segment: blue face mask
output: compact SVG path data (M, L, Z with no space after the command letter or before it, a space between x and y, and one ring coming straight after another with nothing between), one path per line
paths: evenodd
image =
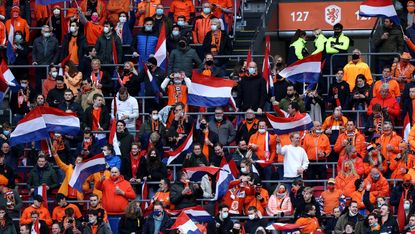
M164 11L163 9L156 9L156 14L160 16L161 15L163 15Z
M256 73L256 69L254 68L250 68L252 67L248 68L248 71L250 75L252 75Z
M180 32L178 31L172 31L172 35L175 36L179 36Z
M184 26L185 22L183 21L179 21L176 23L180 26Z
M145 26L145 31L151 31L152 30L152 26Z
M210 8L203 8L203 12L206 14L210 14L211 10Z
M10 131L4 130L3 131L3 135L8 136L10 133Z
M154 216L160 216L162 213L162 211L158 210L154 210L153 213Z

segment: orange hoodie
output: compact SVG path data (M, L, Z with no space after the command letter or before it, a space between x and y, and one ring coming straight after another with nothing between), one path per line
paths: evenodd
M318 219L315 217L300 217L295 223L302 227L300 230L302 234L311 234L317 231L317 230L320 226L319 225Z
M366 188L366 185L370 183L371 184L370 197L370 201L372 204L376 201L376 197L383 196L381 197L385 197L389 196L389 184L388 182L383 175L379 172L380 177L379 178L377 181L374 181L371 176L372 175L368 175L364 181L364 185Z
M380 144L381 148L382 155L384 156L386 160L391 162L395 159L397 154L400 152L399 147L400 142L402 141L402 137L401 137L395 133L397 132L392 132L392 134L390 135L382 134L376 141L376 143ZM389 144L394 148L390 151L386 148Z
M308 159L311 161L322 160L326 161L326 159L319 158L317 155L318 152L324 152L327 157L330 154L331 150L329 139L325 134L322 134L318 135L313 133L307 133L305 137L303 143L303 147L308 155Z
M260 161L261 160L267 161L273 163L276 155L276 135L273 135L264 133L262 134L257 131L256 133L251 136L248 145L253 144L257 145L257 149L254 151ZM266 135L268 135L268 148L265 143L267 139L265 139ZM268 158L266 157L266 153L267 149L269 154ZM260 164L262 167L266 165Z
M335 180L336 184L335 182L336 189L342 191L342 192L346 197L350 197L352 193L356 190L355 187L354 183L357 179L361 178L357 175L352 174L348 175L345 175L344 173L340 173L336 176Z
M131 185L128 181L124 180L123 176L119 176L119 178L115 181L112 180L112 178L106 179L104 181L97 184L97 189L102 190L103 194L102 200L102 204L104 208L108 213L110 215L119 215L125 213L125 209L128 205L130 199L132 200L136 198L136 195ZM115 191L117 187L122 190L126 194L122 195L116 195Z
M355 129L354 136L350 138L351 140L352 145L354 145L358 154L363 158L365 157L367 153L365 141L365 136L356 130ZM344 152L345 146L342 146L342 142L345 140L348 140L347 132L342 132L339 136L334 146L334 151L339 154L339 158L344 156Z
M32 205L24 209L24 210L20 218L20 225L29 224L32 222L31 216L31 212L35 210L39 213L39 219L45 221L48 226L51 226L52 224L52 220L49 212L48 209L42 206L40 208L36 208Z

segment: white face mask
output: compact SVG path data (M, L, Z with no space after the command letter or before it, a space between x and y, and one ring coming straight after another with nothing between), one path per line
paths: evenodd
M228 212L224 212L221 214L222 218L222 219L226 219L228 216Z
M126 17L122 16L123 17L119 17L119 21L122 23L125 23L127 19Z
M52 72L51 74L53 78L56 78L58 74L58 72Z
M247 170L246 167L242 167L241 169L241 173L246 173Z
M248 215L248 218L251 220L255 219L255 214L252 214Z
M109 155L106 151L102 151L102 152L104 155L105 156Z
M155 122L156 119L157 121L159 117L158 118L158 114L154 114L153 113L152 118Z
M60 14L60 10L59 9L55 9L54 11L53 9L53 14L55 15L59 15Z
M405 203L403 204L404 210L409 210L410 208L410 204L409 203Z
M264 129L258 129L258 132L262 134L263 132L264 134L266 130Z
M212 31L216 31L217 29L217 25L211 25L211 29Z
M104 27L103 31L104 31L105 34L109 33L110 29L108 27Z
M72 26L70 28L70 32L73 33L76 31L76 27Z

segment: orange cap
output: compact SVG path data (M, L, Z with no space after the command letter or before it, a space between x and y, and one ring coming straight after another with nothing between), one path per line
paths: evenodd
M8 184L8 180L5 176L1 175L0 176L0 185L4 186Z

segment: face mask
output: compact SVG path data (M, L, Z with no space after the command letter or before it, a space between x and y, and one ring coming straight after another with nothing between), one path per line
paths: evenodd
M220 122L221 121L223 120L223 117L221 116L215 116L215 120Z
M292 94L287 94L288 99L289 98L292 98L294 95L294 93L290 93Z
M224 212L221 214L222 218L222 219L226 219L228 216L228 212Z
M281 67L283 65L281 64L283 63L280 62L276 63L277 68L278 67Z
M211 10L210 8L203 8L203 12L206 14L210 14Z
M98 22L99 17L97 16L91 16L92 23L93 22Z
M160 16L161 15L163 15L164 11L163 9L156 9L156 14Z
M58 74L58 72L52 72L51 74L53 78L56 78Z
M123 17L119 17L119 21L122 23L125 23L127 19L126 17L122 16Z
M10 134L10 131L4 130L3 132L3 136L4 135L6 136Z
M127 69L122 70L124 71L124 74L129 74L131 72L129 71L131 70Z
M176 37L179 36L180 32L178 31L172 31L172 36Z
M252 75L256 73L256 68L249 67L248 70L249 74Z
M206 130L207 124L205 123L201 123L200 125L200 129L204 130L205 128Z
M50 32L46 32L42 35L46 38L50 37L51 33L50 35ZM19 36L18 34L16 37Z
M404 206L404 210L409 210L410 208L410 204L406 203L404 203L403 208Z
M322 134L322 130L315 130L315 133L318 134Z
M54 11L53 9L53 14L55 15L59 15L60 14L60 10L59 9L55 9Z
M96 220L94 219L90 219L88 220L90 224L94 224Z
M266 130L264 129L258 129L258 132L262 134L265 133Z
M336 80L337 82L341 82L342 81L342 77L336 76Z
M176 85L180 85L182 82L179 80L174 80L174 84Z
M103 156L108 156L109 155L106 151L102 151L102 153L105 155Z
M374 180L378 180L380 177L380 175L378 174L376 175L372 175L372 179Z
M329 185L327 186L328 190L332 190L336 187L333 185Z
M248 215L248 218L251 220L255 219L255 214L252 214Z
M76 27L72 26L70 28L70 32L72 33L76 32Z
M110 179L115 182L116 180L117 182L118 177L112 177L111 175Z
M179 41L178 46L183 49L186 48L186 42L182 41Z
M162 211L158 210L154 210L153 213L154 216L160 216L162 213Z
M109 33L110 29L108 27L104 27L103 31L105 34Z
M211 25L211 29L212 31L216 31L217 30L217 26L215 25Z
M341 32L334 32L334 37L339 37L341 34Z
M178 20L177 25L182 26L186 25L185 24L185 22L183 21L179 21Z
M213 65L213 61L212 60L208 60L204 63L208 66L212 66Z
M247 171L246 167L241 167L241 173L246 173Z
M27 84L21 84L20 86L23 88L27 88Z
M240 229L232 229L232 233L235 234L239 233L240 231Z
M345 166L344 169L345 172L350 172L351 169L350 166Z
M145 31L152 31L152 26L145 26Z
M22 36L18 34L15 36L15 41L16 43L20 43L22 40Z

